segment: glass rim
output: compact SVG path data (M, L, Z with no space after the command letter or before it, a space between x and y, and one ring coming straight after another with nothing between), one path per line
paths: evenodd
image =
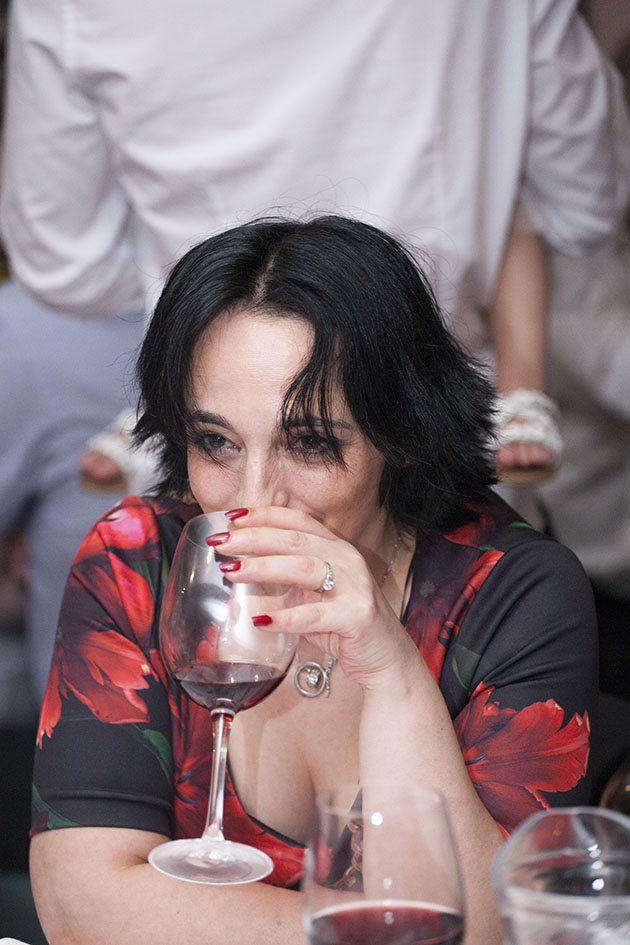
M203 513L194 516L185 522L184 526L180 535L180 540L183 539L198 547L204 548L212 551L212 546L207 545L204 538L213 533L212 528L208 531L207 535L202 538L196 538L193 533L195 529L199 527L202 521L208 522L212 515L217 515L226 516L226 511L219 510ZM226 519L226 524L230 523L230 519Z
M597 903L622 903L627 910L630 894L609 894L603 892L596 895L582 896L571 893L554 893L532 890L527 887L506 881L501 875L508 857L512 855L515 845L540 822L555 817L565 820L582 817L609 821L623 828L630 838L630 818L612 809L586 805L578 805L573 807L549 808L531 815L518 826L514 832L503 844L494 858L491 868L491 881L496 891L503 896L518 896L532 905L543 897L546 903L555 901L566 904L569 900L578 902L591 901L594 911ZM515 857L513 867L533 862L538 858L532 853L523 853ZM540 851L539 857L553 855L554 851L550 849ZM630 854L620 849L619 854L626 855L630 866ZM598 857L612 855L599 852Z

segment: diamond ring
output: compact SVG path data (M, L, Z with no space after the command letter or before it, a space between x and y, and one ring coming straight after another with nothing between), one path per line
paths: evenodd
M325 562L326 566L326 572L324 580L320 586L314 590L317 593L321 593L332 590L335 586L334 575L332 566L329 562Z

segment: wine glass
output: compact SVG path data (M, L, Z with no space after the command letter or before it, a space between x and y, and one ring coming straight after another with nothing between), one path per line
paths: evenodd
M357 785L342 785L322 792L316 798L312 827L306 854L303 884L303 921L309 945L428 945L461 945L464 928L463 889L459 865L444 800L438 792L421 784L387 781L375 781Z
M268 855L252 847L225 839L222 828L224 787L230 729L235 713L255 706L279 685L286 673L296 650L296 636L260 631L252 622L252 617L284 608L289 588L267 583L232 584L218 567L220 562L235 559L206 544L205 538L214 533L228 530L229 522L223 511L196 516L187 523L178 542L166 583L160 617L160 647L167 669L192 699L209 710L212 717L213 741L209 805L205 828L201 838L175 840L156 846L149 855L149 862L158 870L168 875L193 882L213 884L232 884L252 882L263 878L273 870L273 863Z
M506 933L506 941L513 945L627 945L630 941L630 818L616 811L596 807L580 806L544 810L528 817L502 847L493 862L492 878Z

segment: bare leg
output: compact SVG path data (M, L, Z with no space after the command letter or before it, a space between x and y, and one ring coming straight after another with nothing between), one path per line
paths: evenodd
M517 390L544 392L546 385L545 370L547 310L545 264L542 248L535 234L513 229L510 235L494 303L489 313L490 328L496 359L498 393L505 395ZM507 474L520 472L524 478L533 479L544 478L553 470L555 457L552 448L525 435L523 441L517 440L519 416L511 420L513 442L499 446L497 457L498 469ZM521 420L525 431L525 418Z

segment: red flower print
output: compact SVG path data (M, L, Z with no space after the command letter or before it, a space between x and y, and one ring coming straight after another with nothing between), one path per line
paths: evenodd
M200 836L204 826L209 797L210 777L210 763L212 748L212 720L208 710L187 699L180 723L173 726L174 793L173 800L176 838Z
M76 615L81 613L86 614L85 587L89 586L89 605L94 607L90 625L108 624L117 627L128 636L133 636L140 647L146 650L150 648L155 611L155 601L148 577L120 559L114 552L103 554L102 549L100 557L84 562L80 568L74 567L70 574L63 602L60 620L72 632L77 622Z
M109 561L113 574L113 582L107 572L95 569L93 573L94 589L109 614L117 614L121 627L127 626L142 648L149 648L154 617L155 601L148 579L130 567L115 555L111 553ZM126 621L122 621L121 604Z
M112 723L148 722L148 708L136 692L149 687L145 677L153 673L143 653L137 646L113 630L88 630L74 636L68 646L60 634L56 644L56 653L41 710L38 738L40 748L44 733L50 737L60 716L62 699L71 692L101 721Z
M586 771L589 752L589 723L587 713L582 718L576 713L565 726L563 709L553 700L535 703L518 711L489 701L492 691L480 684L472 698L455 720L454 726L470 776L485 806L503 829L510 832L529 815L550 806L541 792L562 792L573 788Z
M407 629L410 637L419 649L436 682L439 681L451 631L445 626L447 615L451 607L452 601L441 594L431 581L426 580L422 585L410 608L407 620Z
M486 552L474 561L474 570L469 574L467 582L455 600L448 596L443 596L430 581L425 581L420 587L420 593L416 595L408 616L407 624L411 638L418 647L435 681L439 682L448 645L453 636L457 637L461 623L467 611L492 568L502 556L503 552L491 550Z
M161 651L151 647L150 654L150 659L152 668L154 674L165 690L168 688L169 675L165 666ZM173 706L171 706L172 711L174 711Z
M144 559L151 556L149 549L154 548L154 557L160 554L159 537L155 512L150 506L136 499L128 498L108 512L88 533L77 553L76 561L82 561L92 556L101 554L109 548L129 550L139 549Z
M147 547L159 544L159 535L155 512L149 505L136 499L131 498L125 500L109 512L101 522L98 527L106 540L106 544L118 548L127 550L137 548L142 550L145 558Z
M487 520L484 516L480 515L478 521L469 522L464 524L451 532L445 534L445 539L456 544L474 547L478 545L480 534L484 532L487 527Z

